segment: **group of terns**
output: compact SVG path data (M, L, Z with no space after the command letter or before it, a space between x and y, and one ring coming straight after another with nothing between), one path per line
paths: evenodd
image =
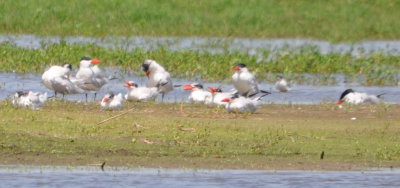
M125 87L129 90L124 96L122 93L116 94L112 92L107 93L102 99L100 105L102 109L117 110L123 109L124 100L143 101L154 101L160 93L162 102L165 95L176 87L182 87L183 90L191 91L189 98L189 102L204 104L208 106L218 106L225 107L228 112L245 113L254 113L260 105L263 98L271 92L260 89L255 75L251 73L245 64L237 64L234 68L235 72L232 77L232 81L234 88L228 92L224 92L219 88L212 87L204 88L202 84L198 83L194 83L181 85L173 85L170 74L159 64L156 61L148 59L141 63L141 68L145 73L148 79L147 86L139 86L133 81L125 81ZM97 59L92 59L88 57L82 57L76 74L72 76L72 65L68 63L58 66L52 66L42 74L42 83L46 87L54 92L54 98L59 92L63 95L68 94L74 94L85 93L87 102L88 93L94 93L94 99L95 101L97 91L101 89L111 78L106 76L98 65L101 62ZM30 92L17 91L13 97L12 104L16 107L30 107L36 110L47 100L47 93ZM345 102L350 104L373 103L378 103L381 95L372 95L356 92L351 89L347 89L340 97L338 104ZM286 92L290 90L291 84L282 77L280 75L274 87L281 92Z

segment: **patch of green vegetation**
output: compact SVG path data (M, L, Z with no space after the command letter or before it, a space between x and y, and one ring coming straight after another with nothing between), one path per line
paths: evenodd
M21 48L8 44L0 44L0 71L24 73L31 72L41 73L45 71L46 66L60 64L64 62L71 62L76 68L81 57L86 56L95 57L101 59L103 67L119 67L125 70L137 71L140 75L145 76L139 68L140 63L146 59L154 59L164 66L175 77L191 78L195 77L208 81L229 81L233 72L233 66L238 63L246 63L250 70L255 73L260 80L265 79L269 81L275 80L275 74L283 74L289 78L293 78L300 81L306 78L300 74L307 73L321 75L319 78L322 82L331 83L333 79L333 74L341 73L346 75L352 79L358 79L360 75L365 76L365 80L360 81L368 85L396 85L399 79L398 77L400 68L400 57L387 55L380 53L376 53L366 57L354 57L349 54L322 54L312 48L304 48L301 53L288 51L280 54L269 60L258 61L257 57L241 52L226 52L219 54L186 50L187 51L174 51L168 50L162 47L150 51L142 49L136 49L132 51L128 51L124 49L108 49L91 44L83 45L70 45L65 42L59 44L45 45L39 49L27 49ZM267 51L263 52L264 57L268 57L273 52Z
M47 35L124 36L140 35L149 36L212 36L235 37L277 38L288 37L296 37L315 38L336 41L352 41L368 39L399 39L400 35L398 18L400 17L400 2L392 0L342 0L334 1L318 0L314 1L306 0L268 0L252 0L248 1L238 0L215 0L189 1L173 0L169 1L155 0L134 0L130 1L120 0L86 0L55 1L41 0L33 1L17 0L0 2L0 33L31 33L43 35Z
M19 163L18 159L36 158L30 163L55 164L87 164L94 161L106 161L111 165L131 165L140 160L144 167L166 159L168 163L156 165L179 167L207 167L209 160L223 168L234 168L238 165L244 168L252 168L267 169L269 164L276 164L275 168L294 168L302 164L309 169L314 168L316 164L335 163L337 169L341 164L350 163L356 166L400 165L399 140L400 126L398 114L400 107L396 105L358 106L346 106L342 110L328 105L307 105L303 106L271 105L263 106L257 113L250 115L229 114L220 109L188 104L136 103L127 103L126 109L135 108L132 112L98 125L100 121L121 113L120 111L102 111L97 103L77 104L73 102L49 101L40 111L32 111L28 109L15 109L8 102L2 101L0 112L0 155L5 163ZM324 160L319 158L324 150ZM358 118L354 121L350 120L353 116ZM42 162L38 162L43 157Z

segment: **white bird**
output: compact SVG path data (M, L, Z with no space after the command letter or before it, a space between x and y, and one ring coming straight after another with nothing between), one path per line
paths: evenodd
M13 105L18 108L21 107L29 107L34 110L38 110L44 104L47 99L47 93L41 94L43 93L28 91L30 92L28 92L19 91L14 94L12 102Z
M250 72L249 71L245 64L239 64L234 67L236 71L232 77L234 88L238 91L240 95L247 97L253 96L254 95L260 92L256 79L256 77Z
M211 97L209 97L205 100L205 104L209 106L217 105L218 106L225 106L226 104L226 102L222 102L223 99L231 97L234 93L235 92L222 92L222 90L218 88L210 87L208 87L210 91L211 95ZM236 93L236 90L235 91Z
M290 83L285 80L282 76L278 76L278 79L276 83L275 84L276 89L280 91L281 92L286 92L290 90L291 88L291 87Z
M155 100L159 92L158 93L158 88L154 87L150 88L146 87L138 87L138 85L132 81L125 81L126 85L123 87L127 87L128 88L128 92L125 96L126 101L127 100L142 101L148 101Z
M165 94L173 90L173 86L171 78L169 73L160 65L155 61L153 60L146 60L140 64L142 69L146 74L146 75L149 79L149 81L147 85L149 87L157 87L160 94L161 93L162 95L162 102Z
M193 83L191 84L186 84L182 85L186 88L183 89L186 90L192 91L189 96L188 98L190 102L197 103L203 103L205 102L207 98L211 98L212 97L211 92L207 91L203 89L203 85L198 83Z
M225 107L227 111L227 112L232 113L230 112L241 113L254 113L258 108L261 104L261 99L268 94L263 94L262 96L253 98L248 98L235 94L228 98L223 99L222 102L226 102L227 103Z
M365 93L355 92L355 91L351 89L347 89L341 94L340 98L337 103L337 104L341 104L344 102L351 104L356 104L354 105L361 104L375 104L380 102L381 101L380 97L385 94L373 95L372 95Z
M114 95L111 91L110 93L107 93L103 98L100 105L101 105L101 108L107 110L121 110L123 108L123 104L124 100L122 95L120 92L118 95Z
M107 84L110 79L106 76L104 72L98 65L94 65L93 67L92 65L92 69L95 75L95 80L99 86L100 88L106 84Z
M61 66L52 66L42 74L42 83L49 89L54 91L56 97L57 93L63 93L63 99L65 94L73 94L85 92L81 89L75 84L70 80L70 76L72 68L72 64L66 63Z
M87 92L94 92L94 100L95 100L97 93L97 91L108 81L104 81L104 79L106 79L101 71L96 65L95 69L93 66L101 62L97 59L92 59L88 57L82 57L80 63L79 69L74 79L70 79L79 87ZM87 93L85 93L86 99L87 102Z

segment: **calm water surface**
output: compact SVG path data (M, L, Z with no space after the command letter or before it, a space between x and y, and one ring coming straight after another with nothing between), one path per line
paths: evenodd
M297 85L293 86L293 89L286 93L281 93L276 90L273 83L268 83L262 82L259 87L272 92L272 94L264 98L263 102L269 104L310 104L331 103L335 103L343 91L348 88L352 88L357 91L370 93L371 94L378 94L385 93L384 97L384 102L394 104L400 104L400 94L399 87L395 86L387 87L381 87L373 86L367 87L358 85L344 84L340 84L328 86L304 85ZM53 96L53 92L46 88L41 82L41 75L35 74L0 73L0 99L7 99L7 97L19 90L30 90L42 92L48 92L49 96ZM97 99L99 101L107 92L112 91L115 93L121 93L125 94L127 90L124 86L124 80L132 80L141 85L145 85L147 81L147 77L140 77L130 74L128 75L117 75L118 79L112 80L99 91ZM179 88L175 88L174 90L166 95L165 102L187 102L187 99L190 93ZM209 86L220 87L225 91L228 91L233 88L232 84L226 83L212 83L202 82L205 87ZM66 100L79 101L85 101L85 95L83 94L67 95ZM182 84L196 82L193 80L173 79L173 84ZM89 100L93 100L93 94L89 94Z
M354 43L332 43L325 41L295 38L297 39L256 39L236 38L194 37L143 37L139 36L129 37L109 37L97 38L77 36L64 37L54 36L42 37L34 35L0 35L0 43L8 42L24 48L40 48L47 44L59 43L63 41L70 44L86 44L91 43L108 48L119 48L130 50L137 48L155 49L161 46L173 50L187 50L187 49L217 53L225 51L225 50L247 52L254 55L260 55L259 50L268 50L282 52L282 49L300 49L305 46L313 46L322 53L351 53L357 56L367 55L373 52L381 52L394 55L400 55L400 41L362 41ZM338 84L328 86L308 85L295 85L291 91L287 93L279 93L274 88L273 83L262 82L260 85L262 89L272 91L272 94L266 97L263 102L265 103L288 104L317 104L325 102L336 102L342 92L349 87L361 92L367 92L371 94L380 94L385 93L384 98L384 102L398 104L400 103L400 93L397 86L385 87L365 87L359 84L345 83L343 76L338 75ZM50 97L53 93L41 84L41 76L36 74L25 74L21 75L12 73L0 73L0 99L5 99L11 94L18 90L30 90L44 92L49 92ZM133 74L116 75L118 79L113 80L103 87L98 93L98 99L102 97L105 93L109 91L126 93L126 88L123 87L123 81L127 80L131 80L135 81L141 85L145 85L147 79ZM186 101L189 93L177 88L166 96L166 102L177 102ZM214 83L200 82L207 86L221 87L224 91L228 91L233 88L231 84L227 83ZM67 95L67 100L84 101L84 94L78 95ZM194 80L174 79L174 84L181 84L195 82ZM111 69L107 69L109 73L116 72Z
M0 179L1 183L0 187L190 187L275 187L279 188L284 187L359 187L400 187L400 171L393 170L359 172L333 171L265 171L243 170L201 170L179 169L158 169L136 168L118 168L106 167L103 172L97 167L49 167L27 166L0 166Z

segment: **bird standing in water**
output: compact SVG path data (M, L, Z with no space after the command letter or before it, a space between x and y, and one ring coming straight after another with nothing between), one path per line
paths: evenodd
M59 65L52 66L42 74L42 83L49 89L54 91L54 96L56 97L58 93L62 93L64 99L65 94L73 94L82 93L85 91L81 89L78 86L70 80L71 78L72 65L68 63L65 63L61 66L57 66Z
M281 92L286 92L290 90L291 88L291 86L289 82L281 76L278 76L278 79L276 83L275 84L276 89L280 91Z
M74 79L71 79L77 86L87 92L85 94L86 102L87 100L88 92L94 92L94 100L96 99L97 91L101 89L103 85L107 83L108 82L104 79L107 79L103 74L101 70L97 66L100 62L100 60L96 59L92 59L88 57L82 57L80 63L79 69Z

